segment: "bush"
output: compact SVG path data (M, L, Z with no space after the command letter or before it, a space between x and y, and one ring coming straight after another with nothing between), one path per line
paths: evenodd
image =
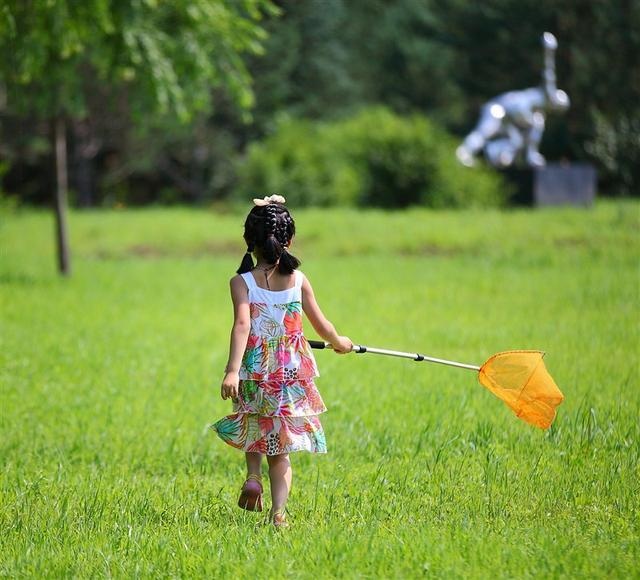
M635 116L619 114L615 119L611 120L598 111L593 111L592 115L594 122L594 136L592 141L586 144L586 150L599 162L601 169L601 180L610 186L607 189L621 195L631 196L638 195L638 183L640 183L640 131L640 115Z
M364 109L353 117L328 123L299 120L282 120L273 134L261 142L252 144L238 170L240 182L235 194L243 199L257 194L278 192L284 194L292 206L309 205L369 205L394 208L420 204L431 207L499 206L505 200L505 188L499 176L483 168L471 170L458 165L454 153L457 142L442 129L421 115L401 117L383 108Z
M360 175L343 157L339 151L339 144L333 142L329 126L302 120L279 122L277 131L263 142L250 144L246 159L239 167L239 181L238 196L244 199L251 195L264 193L285 192L289 203L296 206L313 205L352 205L356 203L360 188Z

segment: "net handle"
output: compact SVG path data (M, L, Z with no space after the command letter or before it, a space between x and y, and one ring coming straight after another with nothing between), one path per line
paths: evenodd
M428 356L417 353L413 353L377 348L354 344L351 351L360 354L369 353L410 359L419 362L429 362L471 370L480 371L480 366L457 362ZM322 341L313 340L309 340L309 345L314 349L323 349L332 348L330 343Z

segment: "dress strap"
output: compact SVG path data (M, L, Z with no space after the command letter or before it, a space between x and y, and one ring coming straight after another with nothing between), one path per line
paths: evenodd
M252 272L246 272L241 274L241 276L245 282L249 291L253 290L256 286L255 279L251 273Z
M302 272L298 270L295 270L295 283L294 287L297 289L301 289L303 281L304 281L304 276Z

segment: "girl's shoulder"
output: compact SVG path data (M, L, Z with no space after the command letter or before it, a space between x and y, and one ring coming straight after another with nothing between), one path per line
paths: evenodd
M230 278L230 284L236 284L240 282L240 281L244 281L244 274L236 274Z
M237 274L231 277L229 282L232 289L241 290L249 290L249 281L245 278L246 274Z

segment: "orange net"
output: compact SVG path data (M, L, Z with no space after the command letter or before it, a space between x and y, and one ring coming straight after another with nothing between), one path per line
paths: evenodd
M527 422L543 429L548 428L554 420L556 413L556 407L562 403L564 397L545 367L543 360L544 353L540 351L507 351L495 354L484 363L479 372L479 382L502 400L514 411L517 416Z

